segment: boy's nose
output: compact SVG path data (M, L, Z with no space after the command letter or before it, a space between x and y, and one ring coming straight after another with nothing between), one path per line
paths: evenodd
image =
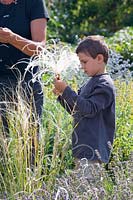
M85 67L84 63L83 65L82 63L81 68L84 69Z

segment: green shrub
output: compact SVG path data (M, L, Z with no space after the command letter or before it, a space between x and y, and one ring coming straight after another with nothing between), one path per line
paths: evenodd
M116 95L117 93L116 100L116 135L114 143L112 155L117 157L120 161L124 161L129 159L130 155L133 151L133 109L133 95L132 91L133 87L133 82L131 81L128 82L124 81L117 81L115 82L116 88Z
M133 27L127 27L123 29L122 29L114 34L112 37L108 38L107 39L107 43L108 43L110 48L118 53L119 53L123 56L124 60L125 60L129 59L131 64L133 61Z

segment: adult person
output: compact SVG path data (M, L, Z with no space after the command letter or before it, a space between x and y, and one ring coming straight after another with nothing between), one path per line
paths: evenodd
M45 47L47 22L49 18L45 3L43 0L0 0L0 102L8 101L12 101L13 96L18 86L18 80L23 79L21 86L25 96L29 102L32 101L33 110L37 118L40 119L42 113L43 99L43 94L41 86L38 80L33 83L32 80L33 74L37 72L39 66L35 66L33 69L29 69L25 75L25 69L26 69L31 56L38 54L37 46ZM7 136L9 133L9 129L8 124L6 118L6 106L3 102L0 105L0 113L3 124L3 129Z

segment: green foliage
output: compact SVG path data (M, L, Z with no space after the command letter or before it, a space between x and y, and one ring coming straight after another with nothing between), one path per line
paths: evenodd
M133 10L132 1L128 0L117 0L119 1L111 0L86 0L88 1L80 0L64 0L62 1L58 0L52 1L54 0L48 1L46 0L51 19L48 24L48 38L58 38L65 42L74 43L76 42L78 38L82 38L86 35L95 34L101 34L105 36L107 36L111 35L116 31L121 29L126 26L132 26L133 24Z
M119 156L119 160L122 161L128 160L131 153L132 151L133 153L133 131L132 133L133 127L133 95L132 91L133 87L133 83L131 80L131 82L129 81L128 83L124 81L125 82L120 81L116 81L115 83L116 85L117 91L116 104L116 136L114 144L113 153L115 155L117 155L117 159Z
M50 163L49 172L50 173L54 170L52 169L58 168L58 170L56 170L56 174L60 174L58 173L62 171L67 168L65 167L71 168L72 164L71 145L71 141L72 125L71 120L72 120L71 116L68 116L68 113L63 111L65 110L56 102L55 96L52 94L52 90L50 85L49 88L45 88L45 103L44 110L43 114L42 127L45 132L44 136L45 146L44 151L46 156L49 155L49 159ZM44 157L44 161L45 163L45 159Z
M129 59L131 64L133 61L133 27L127 27L115 33L112 37L108 38L107 37L107 42L112 50L113 50L121 54L125 60Z

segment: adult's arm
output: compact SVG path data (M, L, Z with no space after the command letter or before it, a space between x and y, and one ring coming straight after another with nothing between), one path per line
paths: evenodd
M38 53L37 50L37 48L38 46L43 47L45 46L46 36L46 31L47 19L43 18L39 18L41 19L36 19L31 21L31 26L30 24L32 40L27 39L11 31L10 29L6 28L0 28L0 42L2 43L6 43L10 44L18 49L27 55L31 56ZM38 49L41 50L41 49L42 48Z

